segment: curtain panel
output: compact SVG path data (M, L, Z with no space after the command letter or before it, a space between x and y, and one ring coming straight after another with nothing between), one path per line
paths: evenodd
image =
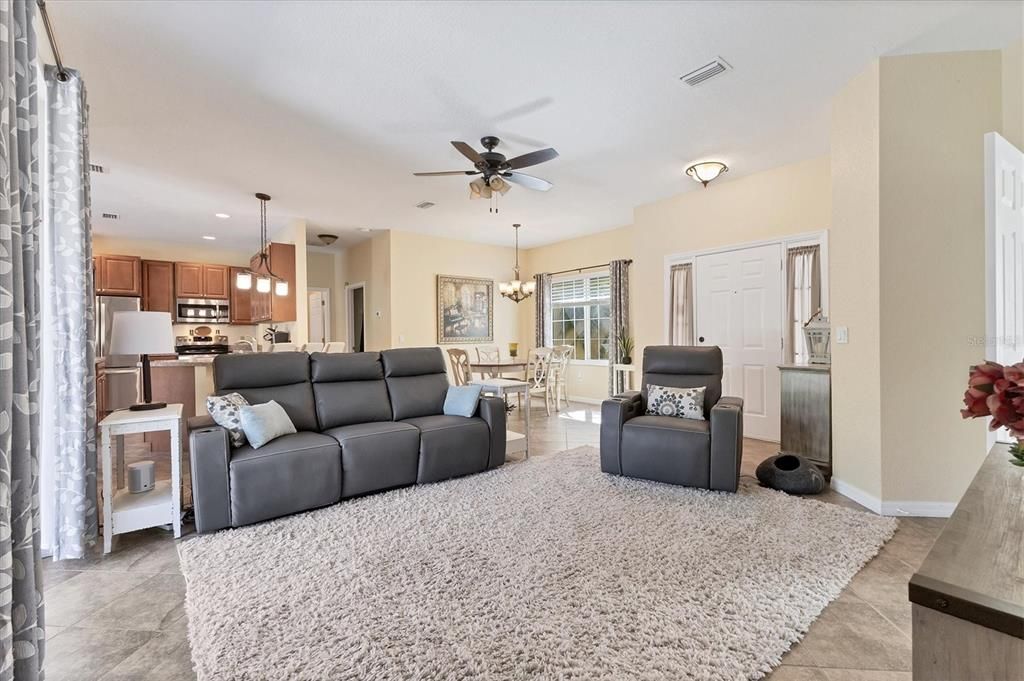
M669 344L674 345L694 345L693 317L693 296L692 267L690 263L672 265L670 272L670 322Z
M786 295L787 311L785 335L786 361L791 362L795 361L797 354L806 355L806 341L802 332L802 326L821 308L821 282L820 245L787 248L786 259ZM799 347L801 352L797 353Z
M47 164L46 183L46 218L43 224L46 268L45 277L44 324L46 349L55 360L43 368L43 388L47 404L60 407L44 414L43 446L52 462L52 519L47 518L52 529L53 555L55 560L83 558L98 534L96 469L97 465L95 367L95 331L90 212L90 188L88 146L88 109L85 87L78 71L66 68L67 80L58 81L56 67L46 66L44 75L47 90L46 133Z
M614 370L614 364L621 363L622 355L619 343L620 339L629 335L630 322L629 317L629 260L613 260L609 263L610 279L610 315L609 380L609 396L616 395L624 391L624 382L622 374Z
M44 630L38 489L40 303L39 294L40 254L39 241L40 211L37 61L36 38L33 25L35 3L8 0L0 4L0 94L5 112L0 117L0 654L0 681L34 681L41 678L44 653Z
M534 295L535 301L535 348L549 347L550 343L549 335L551 326L551 308L550 299L551 275L546 273L535 275L536 290Z

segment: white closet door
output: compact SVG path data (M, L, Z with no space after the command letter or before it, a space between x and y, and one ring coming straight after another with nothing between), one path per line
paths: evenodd
M695 318L697 345L717 345L721 347L724 361L723 394L743 397L744 401L744 436L778 442L780 435L780 382L778 366L782 359L783 317L781 246L774 244L696 257L694 269L694 284L696 296Z
M986 167L986 238L988 278L986 282L987 312L987 337L984 350L985 357L1005 365L1020 362L1024 356L1024 153L995 132L985 137ZM1012 442L1008 431L1001 429L996 436L1000 442Z

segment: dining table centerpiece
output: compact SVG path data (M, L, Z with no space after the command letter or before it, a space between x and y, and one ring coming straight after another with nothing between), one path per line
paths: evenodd
M970 368L968 386L963 399L965 408L960 411L964 419L990 417L989 429L994 431L1005 427L1016 441L1008 450L1011 456L1010 463L1024 467L1024 362L1007 366L991 361L986 361Z

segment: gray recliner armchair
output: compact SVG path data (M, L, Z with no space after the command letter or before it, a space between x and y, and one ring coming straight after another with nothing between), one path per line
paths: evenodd
M720 347L649 346L644 351L642 389L621 394L602 402L600 442L601 470L614 474L700 488L734 492L737 488L742 455L743 400L739 397L722 397L723 358ZM649 385L687 388L705 386L704 421L647 414L647 398Z

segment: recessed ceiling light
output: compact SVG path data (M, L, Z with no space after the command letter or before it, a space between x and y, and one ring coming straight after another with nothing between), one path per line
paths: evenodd
M357 228L359 232L368 233L372 231L372 229L371 228L361 227L362 228Z
M211 240L216 240L216 237L211 235L205 235L201 237L205 240L208 240L213 241Z
M217 213L216 212L215 217L222 219L228 219L232 216L226 213Z

